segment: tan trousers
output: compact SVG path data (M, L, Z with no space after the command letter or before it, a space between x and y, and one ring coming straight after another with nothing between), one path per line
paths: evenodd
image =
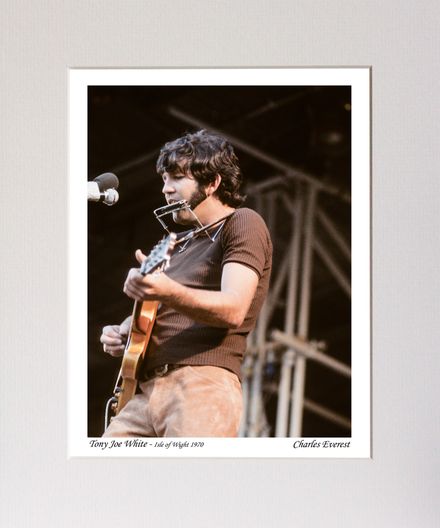
M103 437L237 437L242 411L242 397L241 384L235 374L223 368L210 366L186 366L172 371L161 377L156 377L140 383L141 393L135 395L118 415L112 419L110 424L104 433Z

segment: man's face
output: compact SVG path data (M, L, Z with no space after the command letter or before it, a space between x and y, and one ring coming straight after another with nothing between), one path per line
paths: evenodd
M168 204L172 204L181 200L186 200L194 211L196 208L206 197L204 190L191 174L177 173L172 174L165 172L162 176L164 184L162 191ZM173 219L175 223L182 224L194 224L194 217L188 210L183 210L173 213Z

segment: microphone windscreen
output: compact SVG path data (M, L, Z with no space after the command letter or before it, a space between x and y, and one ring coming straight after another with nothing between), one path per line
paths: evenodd
M112 173L103 173L95 178L94 180L98 185L100 192L103 192L111 188L117 189L119 185L119 181L117 177Z

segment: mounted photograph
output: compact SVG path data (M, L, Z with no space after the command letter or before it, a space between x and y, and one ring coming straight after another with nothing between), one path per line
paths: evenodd
M276 457L367 458L371 456L370 215L370 73L369 68L70 70L69 126L69 456L148 457Z

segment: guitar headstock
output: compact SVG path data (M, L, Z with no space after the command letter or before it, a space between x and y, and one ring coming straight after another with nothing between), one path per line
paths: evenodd
M177 237L175 233L170 233L167 237L163 239L157 244L154 247L146 258L142 263L140 268L140 272L143 276L153 272L162 266L164 270L168 267L170 258L176 242Z

